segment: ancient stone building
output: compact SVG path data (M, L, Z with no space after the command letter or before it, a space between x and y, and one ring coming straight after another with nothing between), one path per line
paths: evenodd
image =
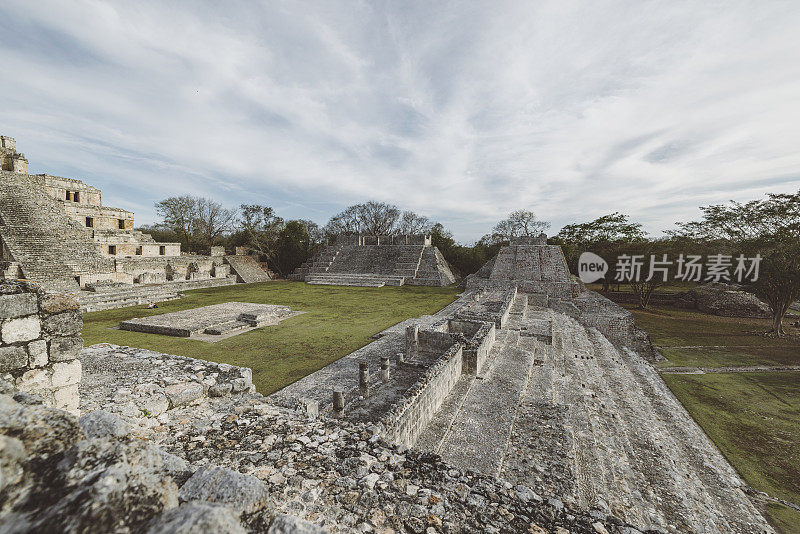
M398 286L405 285L446 286L456 281L440 251L432 245L430 236L419 235L375 236L352 235L339 237L333 244L328 246L308 262L300 266L290 278L296 280L305 281L310 284L380 287L386 285Z
M16 151L14 138L0 136L2 163L0 174L0 279L28 279L48 289L76 292L82 289L95 289L99 286L124 286L181 283L181 289L246 282L264 281L270 279L251 258L226 256L217 249L213 255L182 255L180 243L158 243L150 235L134 229L134 214L126 210L102 205L101 191L79 180L44 174L27 174L27 159ZM85 294L81 299L84 309L95 309L177 297L175 286L170 289L129 290L117 296L111 306L106 306L108 298Z

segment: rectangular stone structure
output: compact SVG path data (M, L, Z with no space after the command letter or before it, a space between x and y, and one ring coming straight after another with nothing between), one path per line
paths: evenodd
M228 302L198 308L140 318L136 318L121 322L119 328L125 330L166 335L177 337L192 337L202 334L221 335L240 330L276 324L301 312L292 311L288 306L238 302Z

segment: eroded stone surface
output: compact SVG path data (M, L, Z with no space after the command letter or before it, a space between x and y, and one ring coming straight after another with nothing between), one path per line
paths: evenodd
M127 320L120 323L120 329L181 337L190 337L201 340L210 341L251 330L259 327L277 324L282 321L303 312L293 311L286 306L237 302L228 302L181 311Z

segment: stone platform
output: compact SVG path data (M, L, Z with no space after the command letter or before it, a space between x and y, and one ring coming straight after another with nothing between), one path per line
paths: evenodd
M288 306L237 302L228 302L198 308L140 318L136 318L121 322L118 328L125 330L165 335L177 337L189 337L199 340L212 342L258 328L277 324L281 321L305 312L292 311Z

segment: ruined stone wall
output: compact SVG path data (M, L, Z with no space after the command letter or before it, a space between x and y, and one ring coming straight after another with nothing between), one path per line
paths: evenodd
M16 142L12 137L0 136L0 170L10 171L16 173L27 174L28 170L28 161L24 154L16 152Z
M134 214L124 209L91 205L87 205L65 202L64 208L67 214L79 223L89 228L93 228L99 230L133 230L134 226Z
M55 199L61 201L94 206L102 206L100 190L84 183L79 180L45 174L35 176L47 193Z
M482 369L491 349L494 344L496 335L496 326L494 322L479 321L481 322L452 319L448 321L449 332L462 334L465 338L463 361L463 372L466 374L476 374Z
M148 257L140 256L121 258L116 261L120 269L126 273L133 276L134 283L158 283L157 280L170 281L209 279L216 277L226 277L230 269L223 266L223 258L207 256L173 256L168 258L156 257Z
M585 291L580 296L569 301L562 301L554 300L551 304L552 308L576 319L585 326L595 328L616 346L629 348L652 360L660 360L664 357L655 349L647 333L636 326L634 317L631 313L607 298L593 291Z
M463 353L461 344L450 345L450 347L424 374L409 390L405 392L390 410L381 418L381 422L385 429L387 439L410 447L415 443L419 435L434 416L462 374L463 360Z
M77 301L64 295L47 294L29 284L22 282L0 282L0 377L20 391L39 395L47 405L77 414L79 405L78 385L81 377L81 363L76 359L83 346L83 341L79 336L83 324Z

